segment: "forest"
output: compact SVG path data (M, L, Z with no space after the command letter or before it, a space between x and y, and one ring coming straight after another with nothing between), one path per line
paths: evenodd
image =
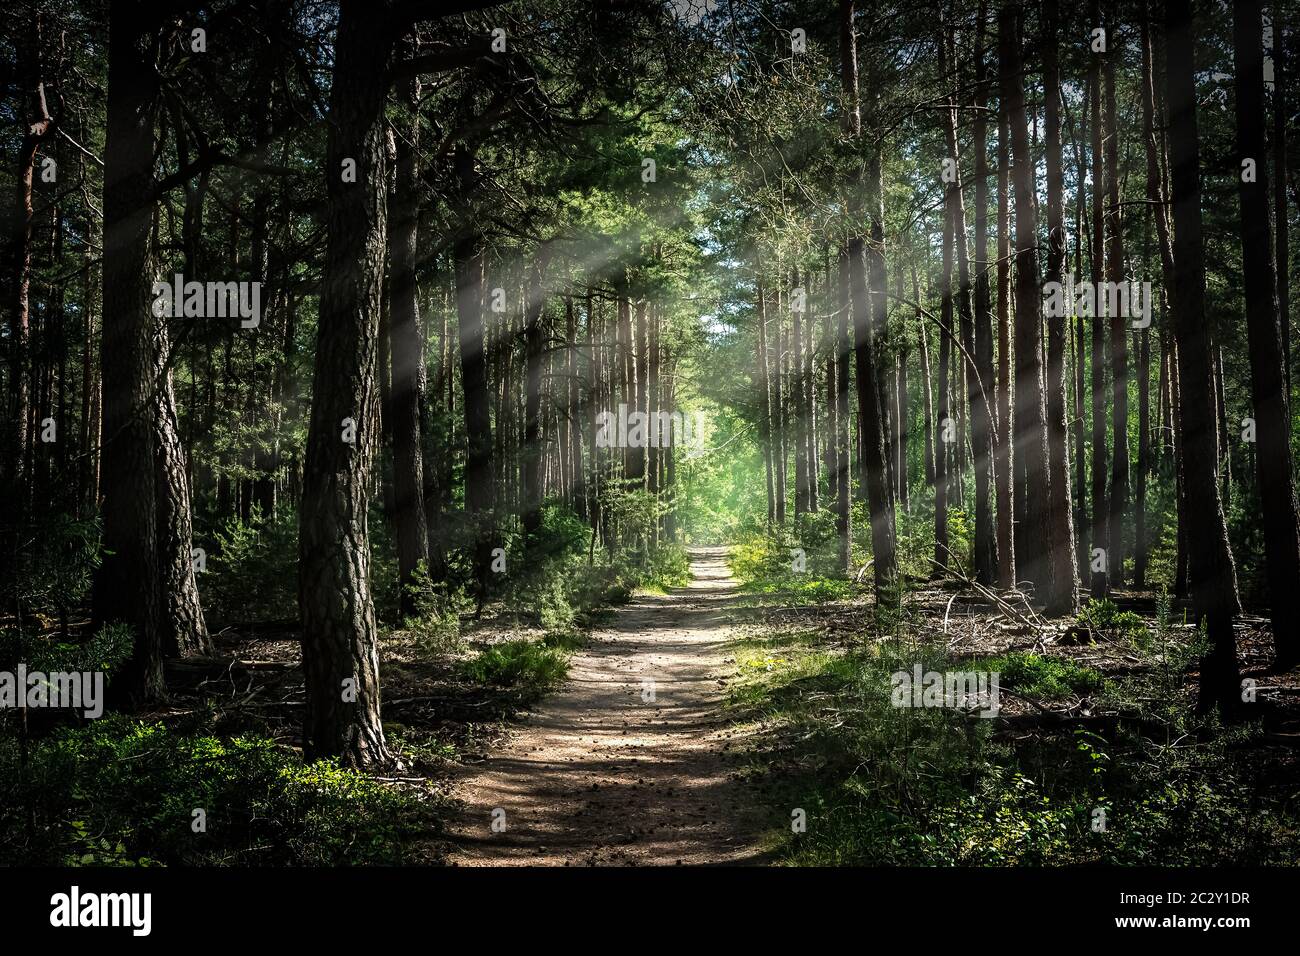
M858 0L15 0L0 21L0 195L6 265L0 272L0 865L22 867L714 865L899 867L1294 866L1300 858L1300 565L1293 287L1300 279L1300 5L1291 0L981 0L905 3Z

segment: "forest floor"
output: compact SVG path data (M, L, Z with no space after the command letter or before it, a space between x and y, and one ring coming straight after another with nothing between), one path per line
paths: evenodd
M449 825L449 862L465 865L614 865L735 864L767 862L760 840L764 816L737 772L744 742L722 709L733 658L729 657L732 638L727 612L738 596L723 547L692 549L690 585L661 594L638 594L572 658L567 685L541 703L505 745L465 772L452 789L463 809Z

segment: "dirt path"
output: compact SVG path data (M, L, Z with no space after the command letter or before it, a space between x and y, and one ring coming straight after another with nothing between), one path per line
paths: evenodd
M455 790L467 808L453 828L450 861L463 865L674 865L759 862L757 814L747 804L746 787L734 779L732 757L738 743L721 715L728 633L722 612L736 595L722 549L693 549L690 585L665 596L637 595L572 663L568 684L542 704L505 748L467 774ZM491 823L496 810L504 811L505 830L494 833Z

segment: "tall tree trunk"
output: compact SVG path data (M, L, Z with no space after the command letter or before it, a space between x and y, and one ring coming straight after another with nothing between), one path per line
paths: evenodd
M164 654L185 656L211 653L212 647L202 608L194 570L190 479L187 459L181 440L170 367L171 346L165 320L159 319L155 337L151 418L154 430L155 488L157 510L156 527L159 578L159 632Z
M156 539L155 434L149 418L154 390L151 291L152 263L151 230L156 200L153 168L155 141L153 104L158 90L148 53L155 25L150 14L132 0L111 0L104 196L103 330L101 348L103 388L101 483L104 557L94 579L93 626L116 621L132 627L133 652L114 682L128 707L158 700L164 695Z
M1009 116L1015 198L1016 292L1015 305L1015 408L1014 417L1017 454L1024 457L1025 490L1024 509L1026 528L1017 543L1017 577L1033 584L1039 597L1052 604L1051 561L1054 551L1047 496L1041 492L1048 487L1047 429L1041 357L1042 302L1038 268L1037 223L1034 194L1034 168L1029 147L1022 75L1018 4L1008 4L999 13L999 65L1003 107Z
M29 423L31 416L30 298L34 212L33 195L36 155L44 141L55 127L47 105L42 65L44 34L40 5L33 8L30 32L21 29L17 44L18 70L24 92L31 94L30 113L19 117L22 135L18 152L16 231L14 238L16 295L10 327L9 356L9 424L0 463L9 484L8 499L21 515L28 509L31 488L27 450L30 444Z
M794 300L795 289L799 288L799 274L796 266L791 275L791 291L790 302L793 326L791 343L792 387L795 397L793 418L795 471L796 479L795 510L796 516L807 512L810 506L809 483L809 462L807 456L807 433L808 422L804 401L806 384L803 375L804 314Z
M1047 404L1048 478L1047 483L1051 590L1045 597L1046 614L1057 616L1074 614L1076 607L1077 568L1074 547L1066 414L1065 356L1067 345L1069 308L1061 295L1061 308L1049 310L1046 377ZM1048 201L1048 250L1046 283L1062 284L1066 256L1064 214L1064 175L1061 138L1061 97L1057 46L1058 0L1045 0L1043 31L1047 183Z
M894 420L896 425L895 436L895 472L899 496L898 502L905 512L910 512L910 498L908 466L908 454L911 432L910 422L908 360L910 351L906 325L902 325L894 373L895 391ZM905 278L903 266L900 262L897 276L896 299L901 305L905 300Z
M371 592L367 509L376 439L371 426L375 416L378 331L386 237L386 166L384 126L387 62L393 46L389 23L357 0L341 0L327 138L327 251L320 299L310 421L304 471L299 554L299 595L307 698L303 750L308 759L336 756L345 766L362 767L386 763L391 759L381 726L377 629ZM355 161L355 182L344 182L343 171L347 160Z
M758 384L760 393L760 410L759 437L765 464L767 503L767 524L770 532L776 520L776 490L774 465L775 439L773 424L773 405L769 369L769 350L767 330L766 297L760 266L756 278L756 306Z
M1187 512L1197 519L1186 523L1190 561L1190 584L1197 618L1205 623L1211 648L1201 661L1198 707L1205 711L1217 706L1228 712L1238 706L1240 686L1232 618L1239 609L1235 572L1215 471L1217 455L1210 345L1205 310L1205 268L1199 167L1200 147L1196 110L1194 22L1190 0L1167 0L1166 15L1170 162L1174 228L1175 302L1174 330L1179 352L1180 380L1181 459Z
M1148 7L1144 4L1142 22L1142 108L1144 149L1146 161L1146 195L1155 224L1160 257L1165 308L1162 317L1161 343L1165 344L1173 299L1172 294L1175 279L1171 240L1164 190L1160 147L1156 137L1154 48ZM1150 470L1149 449L1144 452L1142 448L1149 445L1149 437L1144 440L1140 434L1138 505L1139 530L1135 547L1135 587L1144 588L1148 554L1145 524L1146 473ZM1171 372L1172 356L1166 353L1162 355L1160 396L1163 404L1172 412L1173 401L1166 401L1166 390L1171 388ZM1149 357L1145 358L1140 386L1147 387ZM1145 409L1148 400L1140 396L1140 405ZM1144 349L1149 350L1149 342L1144 341Z
M401 115L404 128L398 134L392 228L389 244L389 302L391 366L391 434L393 449L394 520L397 546L401 612L406 615L415 614L415 595L410 592L420 560L429 561L429 537L425 508L422 439L424 431L422 412L424 405L424 336L420 320L416 267L418 252L420 204L420 171L418 161L420 130L418 107L420 88L418 79L412 81L404 93Z
M1086 319L1082 311L1076 307L1071 309L1075 314L1073 340L1074 363L1073 370L1074 480L1073 484L1075 513L1076 564L1077 572L1090 585L1089 528L1087 501L1088 487L1085 399L1085 357L1087 349ZM1075 255L1073 276L1082 278L1084 249L1088 234L1085 227L1087 208L1086 198L1087 154L1080 141L1086 134L1088 106L1088 93L1085 87L1078 135L1074 135L1074 125L1071 119L1071 127L1075 165L1076 196L1075 217Z
M1292 405L1291 384L1291 330L1289 282L1290 255L1286 187L1288 172L1288 111L1286 91L1287 59L1285 45L1285 18L1281 14L1281 2L1274 2L1272 10L1272 57L1274 81L1273 96L1273 128L1272 132L1275 248L1278 311L1281 321L1281 339L1286 401L1288 408Z
M1102 66L1099 54L1093 52L1090 74L1090 96L1092 104L1091 149L1093 177L1092 240L1090 251L1090 276L1094 291L1091 343L1091 502L1092 510L1090 591L1093 599L1104 598L1108 592L1110 579L1106 569L1111 549L1110 509L1107 501L1106 448L1106 399L1105 390L1106 348L1105 321L1097 293L1101 290L1104 277L1104 204L1108 166L1103 157L1104 120L1103 114ZM1100 0L1092 0L1092 22L1101 24Z
M953 565L949 542L948 511L951 483L948 472L951 466L950 446L955 437L950 408L950 369L952 345L953 305L952 284L953 262L953 204L945 200L943 214L941 301L940 343L938 376L939 392L936 407L934 454L935 478L935 563L941 569Z
M849 370L851 349L850 316L852 307L851 294L851 269L849 261L849 250L846 244L839 253L838 271L839 285L838 311L835 341L835 380L836 432L833 438L835 449L836 525L839 548L836 566L847 573L852 570L851 543L851 488L849 459L851 446L851 418L849 398Z
M1125 533L1129 492L1128 390L1128 361L1127 340L1130 319L1123 314L1109 315L1110 363L1112 371L1112 476L1109 503L1110 550L1106 553L1111 586L1120 586L1124 583ZM1122 223L1115 81L1117 52L1107 52L1104 59L1104 79L1106 106L1106 154L1108 203L1106 256L1108 280L1117 291L1125 281Z
M1290 427L1273 258L1270 249L1268 176L1263 157L1265 148L1263 128L1259 121L1264 109L1262 33L1262 5L1259 0L1239 0L1233 5L1237 143L1239 159L1255 159L1256 175L1253 182L1239 182L1243 272L1253 408L1256 425L1256 469L1262 512L1267 576L1277 666L1284 671L1300 660L1300 612L1295 599L1300 593L1300 537L1290 444Z
M1013 475L1015 453L1012 438L1014 428L1011 399L1012 389L1011 301L1010 192L1010 136L1007 112L1000 108L998 145L997 264L996 276L998 293L997 318L997 429L995 463L997 514L998 579L1001 588L1008 589L1016 586Z
M477 189L478 177L473 150L465 143L456 148L454 160L462 206L461 231L454 248L459 345L465 429L467 448L464 482L466 515L473 524L475 574L479 606L485 600L492 545L491 510L497 497L493 457L491 402L487 373L483 302L484 265L481 238L474 223L472 200Z
M848 241L849 268L853 317L856 384L860 430L860 481L866 488L872 535L873 566L877 601L884 599L896 578L894 510L885 451L885 438L874 344L872 307L864 259L865 241L862 236L851 236ZM843 89L851 104L847 133L855 141L862 136L859 108L854 0L841 0L841 76ZM867 177L874 181L862 183L875 198L871 215L881 217L883 196L878 157ZM883 232L878 238L876 252L883 263ZM885 307L883 294L875 305L878 311ZM851 221L860 221L860 215L850 213ZM884 277L882 266L877 274Z
M804 435L806 448L805 457L808 481L807 503L810 511L815 512L819 510L818 422L814 340L814 321L812 312L805 312L802 378L805 421ZM807 300L811 301L812 271L805 270L803 283Z
M992 344L989 323L989 293L985 263L987 256L986 214L987 194L987 173L984 110L980 108L976 115L975 141L976 211L976 273L974 293L974 316L972 312L970 268L966 243L966 223L958 141L956 99L948 111L945 126L948 153L953 163L953 176L947 192L947 201L953 205L952 216L956 243L959 284L959 306L963 360L970 412L971 442L974 459L975 484L974 573L977 581L985 585L994 584L997 571L997 554L990 486L993 451L990 435L986 387L992 390L992 379L977 362L983 345L987 345L991 367ZM976 77L977 99L983 99L984 67L982 61L983 21L978 26ZM955 68L948 70L945 39L941 34L939 38L941 72L954 90L959 86ZM955 49L955 34L950 37Z
M550 253L544 244L537 252L530 267L525 306L525 350L526 370L525 423L522 480L524 504L522 521L526 547L536 544L536 537L541 528L541 515L543 492L543 450L542 435L543 363L545 348L545 331L542 325L545 308L543 279Z

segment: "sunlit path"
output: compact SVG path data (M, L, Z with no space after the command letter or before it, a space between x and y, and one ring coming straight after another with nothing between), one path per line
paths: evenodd
M728 631L723 612L736 594L723 547L691 550L691 583L666 595L639 595L620 611L610 627L596 633L589 649L574 657L567 686L545 702L507 746L462 780L455 793L467 807L454 826L452 861L465 864L675 864L740 863L757 859L755 813L728 760L735 736L720 716ZM505 830L493 832L494 810L497 821L504 821Z

